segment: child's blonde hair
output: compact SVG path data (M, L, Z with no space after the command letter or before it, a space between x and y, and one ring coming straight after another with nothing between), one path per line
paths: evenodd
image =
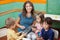
M12 18L7 18L5 22L5 23L8 29L9 28L11 27L9 26L13 26L15 24L15 20Z

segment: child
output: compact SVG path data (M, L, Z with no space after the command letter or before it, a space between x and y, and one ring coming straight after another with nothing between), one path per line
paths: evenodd
M52 19L49 17L48 17L44 19L43 26L43 30L42 28L41 33L42 39L47 40L54 40L54 33L52 29L51 30L52 23Z
M32 28L32 32L30 32L27 36L28 39L32 40L36 40L36 36L35 31L38 29L34 26L30 27Z
M38 32L40 32L42 28L42 23L44 19L44 15L42 14L38 14L40 15L36 15L36 19L33 23L33 25L37 27L37 29L35 33L38 34Z
M20 36L18 35L21 33L17 33L14 31L15 27L15 20L12 18L8 18L6 21L6 26L8 27L7 32L7 40L19 40L21 39L26 35L24 34Z

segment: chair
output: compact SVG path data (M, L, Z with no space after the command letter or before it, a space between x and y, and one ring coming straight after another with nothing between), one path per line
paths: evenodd
M54 39L57 40L58 40L59 32L57 30L53 29L52 29L54 33Z
M0 40L7 40L7 28L3 28L1 29L0 30Z

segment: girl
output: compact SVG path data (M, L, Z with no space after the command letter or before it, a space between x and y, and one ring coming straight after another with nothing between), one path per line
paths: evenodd
M40 13L39 15L36 15L36 19L33 23L33 25L37 27L37 29L35 33L39 35L39 31L40 33L42 28L42 23L44 19L44 15Z

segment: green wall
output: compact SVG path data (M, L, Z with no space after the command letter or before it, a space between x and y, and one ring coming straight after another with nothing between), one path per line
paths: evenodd
M13 2L15 3L3 4L5 5L0 5L0 13L3 12L14 9L22 9L23 7L23 3L21 2ZM0 29L2 26L3 28L5 24L5 20L10 17L14 17L13 18L17 19L18 15L20 12L12 12L12 13L1 16L0 17ZM42 11L46 11L46 4L34 4L34 6L35 10Z
M12 13L2 16L0 16L0 29L2 26L3 28L5 24L5 20L10 17L15 18L13 19L17 19L18 15L20 12L12 12Z
M47 13L49 14L60 15L60 0L47 0L46 9ZM60 22L53 22L53 27L58 28L60 28Z
M47 0L47 10L49 14L53 14L60 15L60 0Z
M18 9L16 8L21 9L23 8L23 4L25 3L19 2L13 2L15 3L3 4L5 5L0 5L0 12L9 11L7 10ZM34 4L34 5L35 10L44 11L42 10L46 11L46 4Z
M22 9L23 7L23 3L21 2L13 2L15 3L3 4L5 5L0 5L0 13L3 12L14 9ZM1 16L0 17L0 28L1 28L5 25L5 21L8 17L12 17L16 19L17 19L18 15L20 12L12 12L12 13ZM35 10L42 11L47 11L48 13L48 9L47 10L48 6L48 3L47 5L45 4L34 4L34 6ZM58 28L60 28L60 22L53 22L53 27ZM49 12L48 14L54 14L52 13L54 12L50 13L50 10ZM58 13L59 12L60 12L59 10ZM51 0L49 0L49 1L50 1ZM50 9L50 6L49 8ZM60 14L60 13L59 13L59 14Z

